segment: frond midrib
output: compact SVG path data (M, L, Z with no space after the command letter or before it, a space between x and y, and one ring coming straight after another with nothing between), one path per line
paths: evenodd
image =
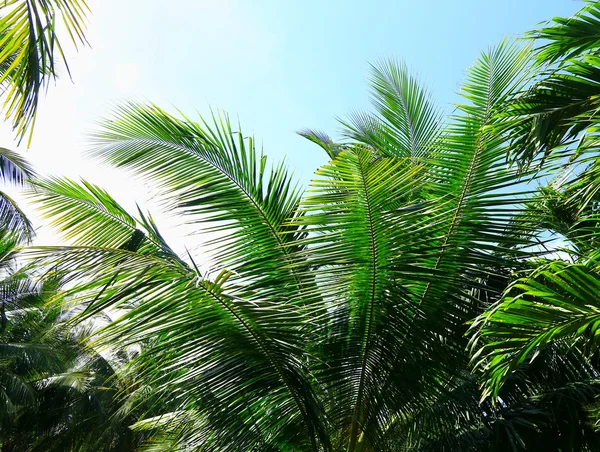
M485 107L484 118L480 123L478 129L478 137L476 143L476 150L471 158L463 186L452 220L451 220L448 232L445 236L434 266L433 271L438 270L443 256L454 233L460 222L465 201L471 190L471 185L477 161L485 148L484 143L485 136L482 130L490 119L490 116L493 110L493 104L491 98L492 82L492 69L490 68L487 79L487 93ZM431 286L433 282L429 281L418 303L419 306L424 302ZM490 58L490 66L491 66L494 59Z
M403 90L398 91L400 101L405 114L407 126L411 143L411 149L412 153L416 153L418 151L417 147L416 136L413 123L413 118L407 106Z
M366 377L365 378L366 369L370 347L376 296L377 270L378 252L373 214L368 186L365 180L365 175L363 170L361 156L357 155L359 164L361 181L364 193L367 210L367 220L369 231L371 245L372 267L371 294L369 302L369 309L368 324L364 339L365 344L361 366L361 374L353 416L348 452L355 452L358 438L358 425Z

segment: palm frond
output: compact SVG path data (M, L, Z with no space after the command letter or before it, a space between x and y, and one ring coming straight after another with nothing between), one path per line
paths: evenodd
M306 228L308 235L303 241L306 246L300 260L317 269L315 287L324 299L325 311L321 311L319 322L324 342L316 347L326 367L314 371L332 397L328 402L332 420L340 431L348 426L344 436L336 438L335 447L355 451L361 441L376 444L376 439L366 437L363 427L367 420L376 416L370 411L377 406L368 402L379 399L382 388L381 382L390 371L377 357L387 350L390 366L396 358L383 338L406 329L411 318L408 298L400 282L403 274L418 273L419 268L411 268L410 259L401 265L413 226L410 221L417 223L419 209L403 210L412 192L420 186L422 169L411 165L408 160L380 157L364 146L347 147L329 164L318 170L310 188L300 204L300 214L293 223Z
M499 133L506 131L514 149L512 161L527 169L539 156L542 165L549 155L564 160L564 153L558 152L566 148L566 153L573 159L586 150L589 139L597 141L597 134L594 126L600 106L597 101L600 85L599 63L597 51L600 47L600 35L597 30L600 25L600 5L596 2L589 3L571 18L556 17L545 27L531 32L527 35L538 45L535 51L538 57L537 66L531 73L531 86L522 93L518 93L502 114L507 119L497 129ZM574 147L579 148L576 153L570 151Z
M97 346L107 345L122 347L138 343L152 344L133 361L138 377L147 384L151 384L162 397L181 399L182 406L201 406L204 414L213 418L214 444L222 444L223 451L250 447L258 441L280 442L284 439L302 444L318 443L326 440L317 423L321 416L300 364L302 352L300 328L308 328L307 321L293 305L268 301L227 283L230 274L224 273L211 282L195 272L162 258L124 250L101 248L79 247L62 249L50 248L35 251L49 267L62 271L73 268L71 276L83 282L69 291L67 295L78 296L70 302L88 305L83 315L88 318L106 309L122 309L125 313L98 332Z
M529 52L507 41L499 46L483 54L470 70L461 91L470 104L458 106L463 114L453 118L444 140L444 150L434 153L429 162L433 181L431 193L446 201L444 205L445 214L439 220L443 226L439 236L432 242L439 250L425 265L448 276L444 280L426 284L420 291L420 304L437 306L451 294L463 293L465 280L453 279L455 275L463 275L469 279L471 285L476 280L487 279L485 272L497 267L514 265L505 260L512 252L507 245L514 245L514 238L508 238L505 234L507 222L517 213L517 204L528 196L528 190L521 187L519 175L504 164L508 149L502 137L488 132L495 120L495 114L512 92L520 88L528 62Z
M18 153L5 148L0 148L0 181L16 184L22 184L27 180L33 178L36 174L31 164L23 157Z
M574 346L583 348L587 354L593 354L598 348L600 313L596 295L600 289L600 278L597 272L584 265L553 261L540 267L530 275L519 279L513 283L496 306L478 318L473 327L477 332L475 343L481 338L487 341L482 345L476 357L476 364L485 371L485 390L482 397L490 395L496 397L501 386L508 376L523 363L531 361L548 345L560 340L569 340Z
M227 117L214 117L214 125L194 123L187 119L177 119L155 106L130 104L120 108L115 119L104 123L104 130L96 134L94 154L115 166L131 169L137 174L155 181L163 194L167 207L187 217L189 222L200 226L200 231L216 233L219 237L207 245L216 250L212 257L222 268L226 268L238 276L264 284L284 278L290 287L306 284L290 268L294 234L290 234L286 222L292 216L301 196L282 164L268 167L266 157L256 150L254 140L233 129Z
M587 5L571 17L556 17L544 27L532 31L526 34L530 39L539 40L543 43L537 48L538 62L542 64L554 63L560 60L564 61L588 51L600 48L600 6L598 2L589 0Z
M335 158L343 148L343 145L338 144L333 141L328 135L321 131L313 130L309 129L305 129L297 132L300 136L304 137L318 145L326 151L330 158Z
M433 150L440 136L442 123L441 112L431 100L431 94L420 85L416 77L409 72L405 64L391 60L372 66L371 76L372 102L377 112L376 116L366 113L359 113L352 115L349 121L343 121L345 136L370 146L387 155L402 158L410 156L417 158L422 157Z
M60 59L67 65L61 44L56 33L57 19L60 18L74 45L87 43L84 35L86 18L89 11L85 0L5 0L2 5L0 23L0 84L3 88L5 98L4 107L6 118L11 120L18 137L22 139L28 131L32 132L35 121L40 94L48 85L50 80L57 76L56 65Z
M27 241L31 239L34 233L32 224L14 200L5 193L0 190L0 229L5 233L12 234L20 241ZM13 151L4 148L0 148L0 181L7 183L22 185L28 180L35 176L35 172L29 162L19 154Z
M589 152L589 140L597 140L597 134L593 126L597 120L599 106L597 98L600 91L600 82L599 57L595 55L587 55L576 60L572 60L558 71L545 76L512 102L502 116L509 117L502 127L510 130L508 136L514 149L512 159L527 168L536 158L541 157L540 165L553 152L562 157L556 150L569 146L579 147L579 151L574 157L583 152Z
M137 220L131 215L113 198L106 191L95 185L83 180L79 183L67 179L49 178L36 180L29 194L31 199L38 205L43 217L50 220L50 224L63 234L64 238L79 246L92 246L121 248L144 253L156 252L169 247L160 242L160 238L144 227L144 219Z
M3 234L7 234L15 236L18 241L28 241L33 237L34 233L33 225L15 201L5 193L0 190L0 229Z

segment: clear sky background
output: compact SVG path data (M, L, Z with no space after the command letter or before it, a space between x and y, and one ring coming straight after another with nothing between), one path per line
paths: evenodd
M570 16L584 5L574 0L320 0L88 0L92 13L88 35L92 48L73 53L69 60L74 82L63 76L42 101L31 149L23 151L41 173L83 177L108 189L117 199L130 208L136 201L153 209L152 188L132 181L131 177L94 164L85 157L85 136L114 104L126 99L149 100L173 111L175 106L190 116L207 113L210 107L224 110L240 120L245 134L254 134L272 160L286 159L300 181L306 183L315 169L327 160L322 150L294 133L301 128L318 128L336 137L338 126L335 118L357 109L369 109L368 84L369 63L388 58L402 59L428 85L441 106L448 110L458 99L458 92L464 73L481 51L507 37L516 37L553 16ZM178 221L159 215L160 221L177 248L183 244L186 230L171 228ZM17 146L7 125L0 129L0 145L10 148ZM39 229L41 244L57 241L47 228Z

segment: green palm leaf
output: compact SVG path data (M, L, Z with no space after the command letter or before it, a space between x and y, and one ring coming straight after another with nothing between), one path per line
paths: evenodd
M147 217L140 212L137 218L131 215L113 198L103 189L86 181L77 183L68 179L49 178L45 179L37 178L29 193L30 197L39 207L42 217L50 220L50 224L63 234L64 238L79 246L118 248L145 254L161 255L168 258L179 259L166 243L158 231L151 217Z
M522 93L518 93L502 114L507 120L496 129L500 132L505 131L513 146L512 160L525 168L541 157L541 164L551 154L560 159L564 157L564 152L557 152L567 146L566 153L573 158L579 157L568 148L579 147L579 153L589 152L589 140L597 141L595 125L599 106L597 101L600 84L598 52L600 45L598 30L600 23L600 7L597 2L591 2L571 18L554 18L550 26L530 32L529 37L539 43L536 52L538 56L537 67L531 74L532 85Z
M84 36L86 16L89 12L85 0L5 0L2 5L0 21L0 84L4 89L5 100L4 109L7 118L11 118L19 138L23 138L27 132L33 130L40 93L57 74L56 63L60 60L67 64L61 44L56 34L57 16L61 19L74 45L87 43Z
M322 359L328 364L316 374L335 395L331 402L331 415L340 430L349 425L346 438L337 438L340 449L346 441L349 452L356 450L358 443L367 440L361 427L371 415L368 401L377 399L380 389L381 375L390 372L374 357L382 355L384 347L391 344L381 342L387 329L405 329L410 316L406 309L408 300L401 287L390 282L401 279L403 272L419 272L406 263L404 267L389 265L401 248L394 249L390 239L398 235L410 237L411 220L416 221L418 210L403 217L402 208L409 198L411 192L420 186L420 167L410 167L407 161L379 157L366 148L357 147L344 150L331 162L317 171L317 176L300 205L300 214L294 224L305 227L309 235L303 242L307 250L300 252L310 266L318 269L316 288L325 299L326 311L320 315L327 316L321 320L325 342L319 346L334 353L324 355ZM388 355L390 364L394 362L395 355Z
M549 26L537 29L528 33L528 37L542 42L537 51L539 63L555 63L559 60L567 60L589 50L600 48L600 3L590 0L587 5L570 18L556 17L548 23Z
M130 104L119 108L119 116L104 123L105 130L95 136L96 144L95 155L116 166L130 169L156 182L161 190L167 207L187 217L189 222L199 225L201 231L215 233L220 237L207 245L215 249L213 260L242 278L256 279L256 284L267 284L271 278L275 281L285 278L291 288L307 284L290 270L292 248L296 235L289 232L286 221L293 216L301 195L288 176L282 164L269 168L266 157L257 152L253 138L242 136L241 131L234 131L227 117L215 117L212 129L206 122L201 125L186 119L177 119L155 106Z
M5 193L0 190L0 229L4 233L14 234L18 240L29 240L34 235L33 227L29 220L14 200ZM35 176L35 172L27 160L17 153L4 148L0 148L0 181L7 183L20 185L24 184L28 180Z
M526 198L529 192L520 185L519 175L505 165L507 150L506 144L502 137L488 132L496 120L495 114L511 93L518 89L523 80L523 74L528 63L528 51L507 42L483 54L469 72L461 93L471 103L459 106L463 114L453 118L444 140L444 149L432 155L428 163L433 181L428 191L444 201L443 208L444 212L439 219L441 231L433 241L438 250L423 264L444 275L443 281L429 282L420 289L420 304L426 309L438 310L442 305L439 301L453 297L461 297L466 295L463 289L466 282L477 285L477 280L486 280L486 273L495 268L511 264L504 259L511 258L509 248L515 244L515 239L505 236L506 224L518 211L517 204ZM465 322L464 313L452 321Z
M477 364L485 370L485 389L483 396L491 395L496 396L501 386L508 376L523 363L533 360L542 349L557 341L566 340L574 346L583 348L590 355L598 349L600 333L600 311L598 307L597 293L600 288L600 277L594 268L585 265L554 261L542 266L530 275L519 279L512 284L498 304L480 317L472 326L477 330L478 338L486 339L476 358Z
M29 241L34 234L33 225L15 201L5 193L0 190L0 229L3 233L7 233L15 236L18 241Z
M25 181L34 177L36 173L31 165L26 159L16 152L4 148L0 148L0 181L16 184L23 184Z
M416 158L425 156L435 148L440 137L442 126L441 113L431 100L431 94L421 87L416 77L410 74L406 66L392 60L372 66L371 82L372 92L372 102L378 114L356 113L351 116L349 121L343 121L345 135L354 140L371 146L388 155L403 158L410 156Z
M154 386L162 397L179 398L183 406L200 407L211 418L215 444L221 444L224 451L256 446L256 441L280 442L285 440L307 445L322 438L313 423L321 417L299 362L303 352L298 329L309 325L297 309L291 305L260 300L244 289L229 285L227 272L211 281L188 269L163 259L122 250L84 247L63 249L55 248L40 249L35 253L49 265L60 270L64 267L76 269L77 277L93 283L85 283L68 291L67 296L77 294L79 302L89 304L84 316L92 316L108 308L125 309L125 313L99 332L96 345L125 346L138 343L152 344L134 360L140 380Z

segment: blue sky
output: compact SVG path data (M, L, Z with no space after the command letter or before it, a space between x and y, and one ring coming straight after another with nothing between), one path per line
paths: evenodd
M568 0L397 0L344 1L340 0L212 0L97 0L88 2L93 12L89 32L92 48L81 50L70 58L73 83L65 76L50 90L40 112L33 144L27 155L44 172L84 177L104 186L123 202L130 205L139 197L151 198L149 187L134 184L130 178L90 163L85 157L85 134L112 105L125 99L150 100L168 109L178 108L193 117L195 111L206 114L209 106L226 111L239 118L245 133L255 135L271 159L278 160L285 157L301 181L307 181L314 170L326 161L326 156L319 148L296 135L295 131L307 127L321 129L335 136L338 125L335 118L352 110L369 108L367 78L370 63L386 58L403 59L430 88L441 106L449 107L455 101L464 72L483 50L507 36L518 36L538 23L558 15L569 16L583 6L583 2ZM0 145L14 148L10 133L5 126L0 136Z

